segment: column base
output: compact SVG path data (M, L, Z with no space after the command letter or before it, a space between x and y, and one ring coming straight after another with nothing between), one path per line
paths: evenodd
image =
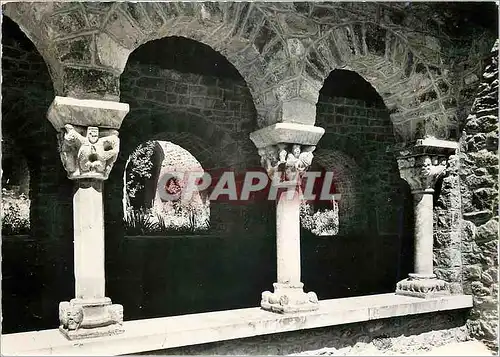
M110 299L106 297L97 299L73 299L69 302L66 301L59 304L59 312L60 324L59 329L64 336L70 340L107 336L123 333L123 306L118 304L112 304Z
M396 290L396 295L402 295L423 298L430 298L447 295L450 295L448 284L444 281L436 278L435 274L429 275L409 274L409 277L397 283Z
M267 291L262 293L261 307L265 310L280 313L291 313L305 311L311 311L319 309L319 304L317 296L314 292L305 293L303 290L303 284L301 283L296 285L286 284L274 283L274 293Z

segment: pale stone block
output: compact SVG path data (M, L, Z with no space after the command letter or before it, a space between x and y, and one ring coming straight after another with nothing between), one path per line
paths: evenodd
M325 131L323 128L311 125L307 125L295 123L277 123L250 133L250 138L258 149L271 145L275 145L279 143L290 143L304 145L316 145L323 135Z
M316 106L314 101L313 103L303 100L299 100L297 99L282 103L281 120L283 122L294 123L298 123L308 125L314 125L316 116Z
M102 65L107 66L123 71L127 62L128 57L131 52L132 51L124 47L119 44L103 31L96 36L96 42L97 54L99 61Z
M66 124L70 124L84 127L91 126L104 128L119 129L125 116L129 111L129 104L111 101L80 99L66 97L56 96L48 111L47 117L57 131L60 131Z

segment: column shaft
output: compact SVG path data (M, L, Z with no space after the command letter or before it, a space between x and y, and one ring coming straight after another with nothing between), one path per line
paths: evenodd
M277 246L277 282L281 284L291 284L295 285L301 282L300 238L300 199L299 192L292 187L287 190L280 190L278 197L276 215L276 222L277 234L276 238Z
M423 193L415 193L414 196L415 222L415 244L414 259L415 273L419 275L433 276L433 196L432 192L425 192Z
M75 286L76 298L81 299L93 299L105 297L105 275L104 242L104 231L103 208L102 189L103 181L90 179L82 179L77 181L76 191L73 198L74 220L74 258Z

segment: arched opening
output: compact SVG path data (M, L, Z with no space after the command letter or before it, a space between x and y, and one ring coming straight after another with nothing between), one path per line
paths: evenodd
M248 169L260 168L260 158L248 135L257 128L255 107L247 84L227 59L209 47L196 41L180 37L167 37L146 43L131 54L121 77L121 101L130 104L130 111L120 129L121 151L106 186L107 193L105 201L106 257L107 289L115 301L126 306L126 319L154 317L255 306L260 300L260 293L275 281L275 244L274 207L267 202L237 202L226 200L210 200L210 226L208 230L172 235L167 233L154 239L142 239L127 236L123 221L123 178L129 158L135 148L148 141L169 142L189 152L206 172L217 175L230 170L237 176Z
M72 295L72 240L67 238L72 236L72 182L68 180L59 158L56 132L45 116L54 96L53 85L46 65L41 55L15 22L4 16L2 23L2 138L2 166L3 170L2 187L8 194L3 196L3 200L14 200L18 210L13 209L14 216L23 228L9 233L25 235L15 237L8 234L2 226L2 280L3 332L7 333L57 327L58 323L57 311L59 302Z
M412 216L411 198L404 181L400 179L396 158L391 150L395 141L389 113L381 97L371 85L355 72L344 70L333 70L325 81L317 105L316 125L325 128L325 133L315 153L315 166L333 173L333 184L339 195L339 229L336 235L318 237L303 229L304 284L323 299L390 292L394 291L396 283L412 268L404 263L403 272L401 260L402 252L407 258L408 246L412 240Z
M208 230L210 226L210 202L206 191L194 186L197 177L205 173L203 167L191 153L180 146L168 141L152 140L138 146L131 155L125 167L123 196L124 208L124 219L127 236L136 235L162 235L169 236L181 234L203 232Z

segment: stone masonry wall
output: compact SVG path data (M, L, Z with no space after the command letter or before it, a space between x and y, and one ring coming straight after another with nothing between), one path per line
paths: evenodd
M127 135L128 123L133 122L140 124L142 137L158 135L162 131L169 130L173 132L190 132L195 135L203 149L210 151L210 155L224 161L232 166L243 165L252 157L254 162L258 163L258 155L249 138L249 133L255 129L255 111L250 93L244 82L238 83L230 80L166 70L155 66L129 65L123 75L121 85L122 101L130 104L131 110L124 122L123 135ZM173 122L162 128L158 122L156 128L146 125L151 121L151 117ZM187 120L182 121L176 117L184 116ZM202 152L191 152L196 156ZM223 160L222 155L226 156Z
M364 355L368 356L387 355L414 355L428 351L433 348L456 342L462 342L468 340L465 324L465 313L461 311L455 311L393 318L353 324L267 335L227 341L148 352L143 354L152 355L314 355L328 355L337 356L350 355L355 356Z
M332 98L322 95L317 105L317 112L316 125L325 128L325 134L318 144L318 150L340 151L354 160L357 166L356 184L354 188L360 204L357 208L357 218L351 225L351 231L359 233L369 229L372 233L376 230L378 234L393 234L398 232L398 215L401 209L403 200L401 188L402 182L399 175L394 154L389 150L394 143L393 127L386 107L377 107L362 100L338 97ZM339 167L330 167L335 171Z
M461 242L461 231L463 228L461 222L461 216L462 206L460 190L460 180L458 168L458 161L456 156L451 156L449 162L449 168L444 178L436 184L434 215L434 253L433 257L434 263L434 271L438 278L442 279L450 283L450 289L453 294L459 294L463 293L462 269Z
M469 316L468 327L471 335L483 341L494 351L498 351L498 238L499 234L498 213L498 99L498 39L491 53L491 58L485 69L477 94L470 113L466 120L459 155L462 202L462 249L464 292L468 294L473 294L474 306Z

